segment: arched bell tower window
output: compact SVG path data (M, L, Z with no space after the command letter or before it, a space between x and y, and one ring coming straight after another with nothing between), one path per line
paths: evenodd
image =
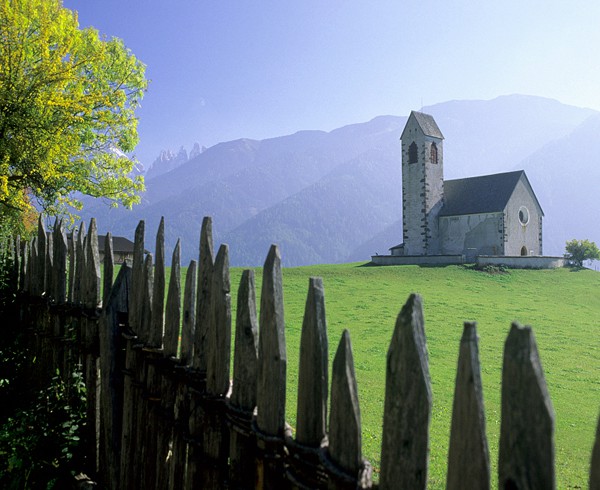
M430 154L430 162L433 164L437 164L438 162L438 151L437 146L434 141L431 145Z
M417 146L415 142L412 142L409 147L408 154L408 160L409 164L417 163L418 161L418 150Z

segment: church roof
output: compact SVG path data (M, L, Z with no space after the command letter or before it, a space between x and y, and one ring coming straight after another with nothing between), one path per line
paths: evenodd
M411 111L411 116L414 116L421 129L426 136L435 137L441 139L445 139L444 138L437 124L432 116L427 114L415 111Z
M519 180L524 177L527 184L532 189L523 170L511 172L444 181L444 205L440 212L439 216L452 216L496 212L500 212L504 210ZM535 195L531 190L534 198L537 202Z

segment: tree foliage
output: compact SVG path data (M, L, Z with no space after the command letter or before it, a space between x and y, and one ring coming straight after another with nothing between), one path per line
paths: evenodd
M566 242L566 253L568 258L577 266L582 267L585 260L595 260L600 259L600 251L595 243L588 240L578 240L574 239Z
M20 217L36 203L50 214L60 214L72 209L81 209L80 194L106 198L116 205L121 204L128 207L139 201L138 192L143 189L143 179L131 175L135 162L126 155L137 145L137 121L134 113L146 88L145 67L117 38L106 40L93 28L79 29L77 14L63 7L61 0L5 0L0 3L0 212L4 217Z

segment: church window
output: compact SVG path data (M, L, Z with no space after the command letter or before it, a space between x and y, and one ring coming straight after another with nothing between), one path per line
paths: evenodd
M526 247L524 245L521 249L521 256L526 256L528 255L528 251Z
M518 215L520 223L524 226L528 224L529 220L529 213L528 209L524 206L521 206L519 210Z
M438 162L438 152L437 145L434 143L431 144L430 155L430 162L433 164L437 164Z
M408 158L409 164L416 163L418 162L418 150L417 146L415 142L414 143L413 141L409 147L408 154Z

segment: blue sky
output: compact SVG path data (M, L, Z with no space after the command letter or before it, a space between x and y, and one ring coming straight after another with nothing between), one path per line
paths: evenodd
M508 0L502 2L455 0L303 0L299 1L199 0L64 0L64 6L79 12L80 26L93 26L108 37L117 36L147 65L147 77L152 80L139 112L140 143L135 154L147 168L162 149L190 148L196 141L205 146L242 137L261 139L307 129L329 130L384 114L405 115L412 109L454 99L490 99L500 95L518 93L548 97L569 104L600 110L600 72L597 57L600 46L600 1Z

